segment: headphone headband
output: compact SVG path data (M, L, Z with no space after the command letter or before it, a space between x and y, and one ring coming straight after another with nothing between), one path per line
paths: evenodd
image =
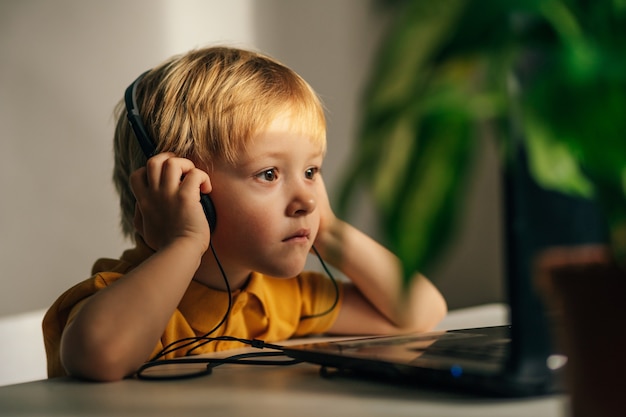
M148 134L142 120L136 98L136 90L138 84L149 71L146 71L137 78L132 84L128 86L125 92L124 97L127 115L128 120L141 147L146 157L149 158L155 154L156 150L156 146Z

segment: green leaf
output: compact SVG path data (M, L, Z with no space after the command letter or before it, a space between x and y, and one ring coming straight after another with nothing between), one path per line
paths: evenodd
M394 209L386 219L387 229L390 235L393 250L400 258L404 267L406 280L410 278L416 270L425 271L436 263L456 229L458 214L463 206L464 193L476 143L469 135L471 131L469 119L457 114L438 114L427 118L424 122L424 127L419 133L422 150L411 161L411 169L404 182L404 190L394 202Z
M530 171L537 183L547 189L557 190L569 194L590 198L593 194L593 185L581 171L579 163L566 143L554 139L548 129L538 120L526 113L524 121L524 135L526 143L526 148L529 154Z
M424 64L432 59L432 55L438 50L451 34L453 26L468 2L461 0L439 0L435 2L412 1L407 3L407 7L400 10L398 18L383 46L377 59L367 96L367 112L372 113L386 113L391 108L402 107L413 100L413 92L417 90L427 76L428 67Z

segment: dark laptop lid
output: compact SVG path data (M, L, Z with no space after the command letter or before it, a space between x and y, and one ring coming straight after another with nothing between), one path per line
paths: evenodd
M587 243L607 242L607 229L598 206L594 201L567 195L540 187L530 173L525 152L520 148L514 161L506 165L503 176L504 215L506 282L507 296L510 307L511 336L513 340L508 368L521 382L525 379L548 378L552 372L547 365L547 360L554 351L550 327L541 297L536 291L533 278L534 261L541 252L549 247Z

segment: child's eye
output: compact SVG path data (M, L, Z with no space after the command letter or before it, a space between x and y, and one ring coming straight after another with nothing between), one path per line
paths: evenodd
M307 169L305 172L305 177L308 179L313 179L318 172L319 172L319 168L315 167L314 167Z
M276 170L273 167L272 169L268 169L261 172L256 175L256 177L265 181L271 182L276 180L277 176Z

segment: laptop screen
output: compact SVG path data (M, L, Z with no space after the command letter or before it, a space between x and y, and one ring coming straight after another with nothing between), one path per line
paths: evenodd
M602 218L601 212L596 202L590 200L567 195L540 187L534 180L529 172L526 154L520 149L515 160L505 168L503 185L504 205L505 257L507 295L511 310L512 337L516 342L512 348L510 364L519 371L530 375L550 372L546 366L546 359L553 351L550 333L542 301L534 289L533 267L536 256L549 247L590 243L607 242L607 228Z

